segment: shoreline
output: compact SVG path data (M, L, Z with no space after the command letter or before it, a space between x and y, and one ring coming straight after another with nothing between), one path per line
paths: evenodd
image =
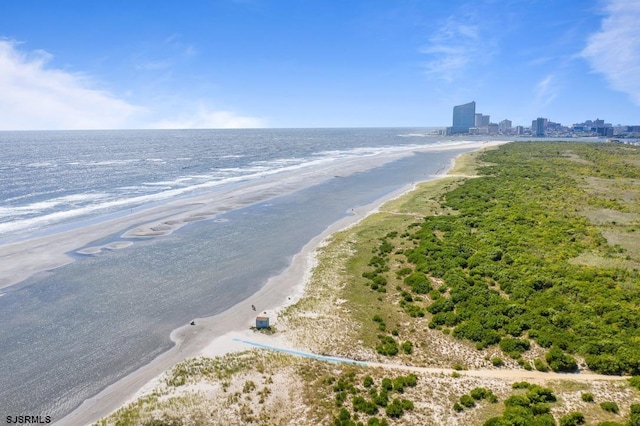
M151 207L133 209L131 213L102 221L93 219L86 225L38 236L28 236L0 244L0 290L22 282L36 274L63 266L76 261L75 255L98 255L104 250L114 250L125 249L137 240L165 236L192 222L212 219L226 212L251 205L341 176L346 176L380 166L411 155L415 152L433 152L469 148L474 150L490 141L457 141L440 145L411 146L389 153L379 153L371 156L342 158L323 164L317 164L293 170L286 170L235 183L231 185L185 196ZM109 244L92 246L91 243L109 237L113 237ZM61 227L74 226L70 224Z
M353 226L369 215L377 212L382 205L413 190L419 181L405 185L367 205L353 209L352 214L330 225L320 234L310 240L298 253L293 256L289 265L283 272L270 278L260 290L238 304L215 316L195 319L195 326L185 325L173 331L170 336L175 345L171 349L160 355L150 363L112 384L96 395L87 399L69 414L53 424L91 424L108 415L141 395L159 381L163 373L182 360L200 355L209 357L246 349L246 345L232 341L236 336L246 337L257 313L265 312L271 317L277 318L277 314L290 305L295 303L302 297L306 283L316 261L316 252L332 234ZM471 151L507 143L506 141L479 141L474 143L430 147L427 151L467 148ZM454 158L448 168L443 170L443 174L433 175L423 181L447 177L455 162ZM261 339L262 335L250 333L252 340ZM256 312L251 309L252 304L258 308Z

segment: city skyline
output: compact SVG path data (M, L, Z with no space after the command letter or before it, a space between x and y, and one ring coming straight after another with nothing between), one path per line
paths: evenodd
M526 135L540 137L550 136L555 137L570 137L579 136L583 137L596 136L617 136L625 138L640 138L640 125L614 125L598 118L594 120L588 119L581 122L567 125L549 120L548 118L538 117L531 121L531 126L513 125L512 121L506 118L497 123L492 122L490 114L479 113L476 109L477 104L473 101L464 104L453 106L452 125L438 131L441 135Z
M528 126L535 117L549 117L566 124L603 116L614 124L640 125L640 80L635 76L640 65L640 34L635 30L640 16L640 3L621 0L558 1L482 0L461 3L402 0L393 3L372 1L312 2L253 0L217 0L191 3L138 1L130 2L89 3L77 0L42 1L0 2L0 130L158 128L349 127L445 127L451 124L451 107L474 99L497 122L508 118L515 126Z

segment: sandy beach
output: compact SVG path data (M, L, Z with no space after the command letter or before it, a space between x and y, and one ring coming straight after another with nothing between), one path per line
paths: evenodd
M289 267L279 275L273 277L256 293L244 301L216 316L195 319L195 325L186 325L172 332L171 339L176 343L173 348L159 356L152 362L108 387L97 395L84 401L75 411L55 423L79 425L92 423L116 410L124 404L152 387L162 373L184 359L200 355L213 356L249 348L231 339L248 335L256 314L250 307L255 304L258 312L264 312L277 322L277 315L287 306L295 302L302 296L306 280L314 266L316 249L332 234L353 225L378 209L382 204L411 190L417 182L403 187L368 205L354 209L350 215L333 224L306 244L302 250L294 256ZM191 221L214 217L218 212L263 200L270 190L276 195L280 193L283 185L294 190L323 178L329 178L336 175L351 173L393 160L387 157L360 159L356 161L347 161L311 171L293 173L289 176L278 176L278 180L267 177L261 182L254 182L240 193L231 191L217 196L215 201L210 201L210 195L182 200L163 207L133 214L108 223L98 224L81 232L75 231L55 240L59 243L57 255L50 255L47 264L50 268L72 261L63 253L75 250L97 239L98 234L108 234L139 224L143 216L146 222L125 232L125 237L148 237L166 234ZM429 150L489 147L504 143L500 141L468 143L434 147ZM105 246L85 247L82 251L87 254L98 253L102 250L126 249L125 243L112 243ZM30 242L25 241L13 246L24 250L20 253L13 253L16 262L24 262L29 252L23 248ZM55 236L41 238L40 244L32 245L32 250L47 252L47 243L54 241ZM0 258L11 256L10 252L4 246L0 250ZM15 272L7 263L3 262L6 272ZM44 263L29 271L33 273L43 269ZM277 344L287 348L288 342L281 340ZM440 176L429 176L427 180L434 179ZM251 334L251 338L256 341L256 335ZM398 155L411 155L407 152Z

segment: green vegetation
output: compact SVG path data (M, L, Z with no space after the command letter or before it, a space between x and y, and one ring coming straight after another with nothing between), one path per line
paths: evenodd
M569 414L562 417L561 416L560 422L560 426L575 426L585 424L585 419L583 414L579 412L573 412Z
M605 411L617 414L619 413L619 408L616 402L606 401L607 402L602 402L600 403L600 407Z
M380 381L380 386L376 388L374 379L368 375L358 381L356 369L348 369L338 377L337 381L332 377L324 379L323 384L333 384L332 389L335 395L335 407L341 407L334 419L334 424L339 426L360 424L354 420L367 418L367 425L377 425L388 424L388 420L375 417L382 413L391 419L398 419L407 411L411 411L415 408L413 402L407 399L398 397L391 400L391 396L395 394L404 394L405 387L415 387L417 383L417 376L413 374L393 378L385 377ZM363 382L363 388L358 387L358 382ZM352 411L348 409L350 400Z
M477 387L472 389L469 394L462 395L459 400L459 402L454 403L453 407L456 412L460 412L467 408L474 408L477 402L479 402L485 399L491 403L499 402L497 396L490 390L486 388Z
M592 393L586 392L584 393L582 393L581 396L582 401L587 402L594 402L594 396Z
M630 408L630 417L629 426L640 426L640 404L632 404Z
M544 360L534 360L535 369L571 372L579 368L575 356L583 357L591 370L607 374L640 374L640 274L637 269L623 266L640 265L640 243L625 236L640 229L640 209L633 200L640 195L640 149L609 144L563 143L510 143L478 156L487 165L477 170L482 177L468 180L449 191L441 201L442 208L451 213L424 217L423 223L412 223L403 234L405 247L401 252L405 260L394 276L403 277L399 304L409 316L416 318L431 313L429 328L450 330L454 337L474 342L478 350L497 344L505 354L517 360L530 349L530 341L549 349ZM374 289L376 277L390 269L388 241L384 238L369 265L373 268L370 286ZM628 215L619 223L591 223L584 212L605 209ZM585 252L595 259L619 260L616 267L582 263ZM430 295L424 304L416 302L416 295ZM579 162L567 158L568 152L584 160ZM442 283L434 294L433 278Z

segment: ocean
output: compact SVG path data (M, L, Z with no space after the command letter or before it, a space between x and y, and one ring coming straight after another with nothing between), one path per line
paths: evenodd
M224 192L240 199L245 188L260 181L273 181L270 190L220 211L206 220L193 221L166 236L155 238L123 238L124 229L90 242L93 247L120 241L134 244L121 250L105 250L96 255L69 254L76 260L59 268L42 271L14 285L0 289L0 415L48 415L58 420L85 400L172 347L169 334L192 319L215 315L247 298L263 286L268 278L281 272L308 241L356 207L365 205L407 184L444 171L457 154L470 150L461 140L447 141L430 134L431 129L392 129L171 130L35 132L0 132L0 246L66 231L81 231L84 227L183 200L187 207L192 197L217 197ZM342 163L339 175L324 176L320 171ZM445 147L459 143L456 149L421 152L426 147ZM304 174L306 180L290 184ZM287 175L289 184L278 185Z

